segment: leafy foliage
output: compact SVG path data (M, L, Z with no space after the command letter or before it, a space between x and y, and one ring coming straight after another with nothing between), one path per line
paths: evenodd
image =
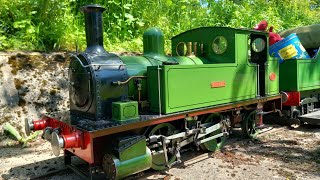
M52 50L75 50L77 43L82 51L86 47L83 16L79 10L81 6L93 3L100 4L107 8L104 18L104 40L106 48L111 51L142 51L142 35L144 30L152 26L158 27L164 32L166 40L166 49L169 50L170 42L168 39L177 34L190 29L205 26L215 26L246 27L251 28L263 19L265 19L278 31L294 27L319 23L319 9L320 1L316 0L222 0L153 0L78 0L22 0L16 1L6 0L2 0L0 8L0 50L37 50L41 51Z

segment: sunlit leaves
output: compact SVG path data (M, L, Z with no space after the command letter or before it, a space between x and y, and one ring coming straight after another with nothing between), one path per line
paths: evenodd
M129 10L130 10L130 9L132 5L130 4L124 4L123 8Z
M318 23L320 18L319 0L217 0L107 0L22 0L16 1L6 0L2 0L0 8L0 49L26 49L43 50L60 49L75 50L76 44L83 50L86 47L83 14L78 10L81 6L92 3L99 4L107 8L104 14L104 37L105 45L108 50L124 50L128 51L137 50L141 50L142 44L141 38L145 29L152 26L159 27L165 35L166 43L166 50L170 50L170 38L177 34L190 29L205 26L225 26L238 28L243 27L252 28L255 24L264 19L269 22L269 26L273 26L275 31L281 31L293 27Z

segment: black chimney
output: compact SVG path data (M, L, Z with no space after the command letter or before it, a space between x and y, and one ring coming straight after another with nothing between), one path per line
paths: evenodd
M85 25L86 37L87 47L85 51L87 53L106 53L106 51L103 46L103 31L102 14L106 9L99 5L93 4L91 5L87 5L80 8L81 11L84 12L85 16Z

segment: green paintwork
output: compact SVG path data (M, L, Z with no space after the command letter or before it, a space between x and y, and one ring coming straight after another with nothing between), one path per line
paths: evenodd
M320 94L320 89L314 89L312 90L304 91L300 92L300 98L301 100L305 98L315 97L319 96L317 95Z
M145 152L147 152L143 155L139 156L123 161L113 156L113 158L116 168L116 179L120 179L139 172L146 170L150 168L152 164L152 159L150 150L145 145L144 148L146 148Z
M129 76L145 76L147 67L150 66L154 65L163 64L156 61L147 59L146 57L140 56L122 56L120 57L124 64L126 64L127 71ZM128 84L128 93L129 97L135 97L131 99L137 100L138 95L138 91L136 85L135 85L133 80L131 80ZM141 97L142 99L146 99L147 95L146 83L146 79L142 79L142 86Z
M113 102L112 105L112 118L115 120L120 121L133 120L138 118L139 117L138 110L138 102L136 101L128 101L124 102Z
M163 63L159 59L160 56L146 57L148 56L122 56L120 57L124 64L126 64L127 71L129 76L146 76L147 74L147 67L149 66L153 66L160 65ZM167 62L168 61L172 61L179 62L179 64L183 65L187 65L202 64L202 60L196 57L167 57L163 56L162 59L165 57ZM131 80L128 84L128 91L129 97L135 97L131 99L137 100L138 94L138 92L133 80ZM142 100L146 100L147 98L147 84L146 79L142 79L142 87L141 96Z
M122 61L126 64L127 71L129 76L148 76L142 79L141 101L149 100L151 106L151 111L156 112L159 110L158 95L158 88L157 65L162 68L160 74L162 113L170 113L209 106L211 106L254 98L259 94L257 88L257 65L250 63L250 46L249 41L253 35L267 37L268 33L244 29L238 29L223 27L205 27L184 32L172 38L172 56L164 56L164 35L158 28L150 28L146 30L143 37L144 47L144 52L143 56L121 56ZM268 57L267 66L265 73L265 78L266 82L265 91L268 96L279 93L279 82L278 61L272 58ZM216 53L213 48L215 39L220 36L224 37L227 41L225 53ZM191 54L188 56L178 56L177 51L177 45L182 42L186 44L186 50L191 41ZM128 95L131 100L138 100L138 91L133 79L128 84ZM226 83L226 87L215 88L211 88L211 82L224 82ZM270 73L276 73L276 79L272 81L269 79ZM164 62L178 62L178 65L163 65Z
M235 54L225 54L227 59L222 58L218 61L224 60L232 63L218 63L214 64L192 65L168 65L160 66L160 72L161 101L162 113L172 113L192 109L234 102L254 98L257 96L257 68L255 65L248 63L248 46L242 46L248 43L248 34L235 34L234 39L229 40L234 44L229 44L229 48L238 44L243 48L232 48L234 49L229 51ZM148 91L153 93L148 95L152 111L159 112L158 78L158 74L157 67L153 66L154 67L148 67ZM211 82L225 82L225 87L211 88ZM232 58L234 62L231 62L228 58ZM214 57L210 59L214 63Z
M127 70L129 76L147 76L147 66L155 66L160 65L164 62L179 62L179 64L202 64L202 62L199 58L193 57L194 58L184 57L178 57L178 58L166 56L164 54L164 36L162 32L157 28L150 28L145 31L143 38L144 52L143 56L120 56L121 59L126 66ZM130 98L134 100L138 100L138 93L137 88L132 79L128 84L128 94ZM146 79L142 79L141 100L147 100L147 88Z
M153 27L151 27L146 30L143 35L143 43L144 55L151 55L151 56L155 55L160 56L164 56L164 36L161 30L157 28Z
M197 42L197 49L194 53L194 45L191 51L199 57L203 57L204 59L203 63L207 64L208 63L235 63L237 57L235 52L238 48L245 53L248 53L244 50L248 48L243 46L247 43L238 44L237 39L237 35L250 35L252 33L262 35L268 35L264 32L254 31L246 29L237 29L225 27L203 27L201 28L193 29L180 34L172 38L172 56L179 56L177 52L177 48L178 44L182 42L186 44L189 42ZM214 39L219 36L222 36L226 38L227 42L227 47L226 51L222 54L216 54L213 50L212 46ZM201 53L201 44L203 44L203 53ZM248 37L246 36L246 41Z
M126 66L127 71L129 76L146 76L147 68L149 66L154 66L162 64L163 61L171 61L164 54L164 36L162 32L157 28L150 28L145 31L143 38L144 52L143 56L120 56L121 59ZM132 79L128 84L128 93L129 97L134 100L138 100L138 90ZM141 100L147 100L147 90L146 79L142 79L141 94Z
M320 55L319 55L314 59L294 59L286 60L281 64L280 65L280 90L283 91L305 91L309 90L318 89L320 88L320 78L319 74L320 64Z
M248 65L212 64L210 65L199 65L161 66L160 77L161 97L162 113L170 113L192 109L221 104L248 99L255 98L257 94L257 88L256 67ZM159 113L157 67L148 67L148 82L149 92L154 92L148 96L151 104L151 110ZM211 82L220 82L225 81L226 85L225 87L215 88L211 88Z
M117 153L110 154L111 157L114 163L114 167L107 167L112 169L115 168L115 178L118 179L143 171L150 168L152 163L152 158L150 149L146 146L146 140L145 136L129 137L131 136L127 137L119 138L116 151L115 152ZM109 166L113 166L112 164L108 163Z
M204 64L203 61L204 60L198 57L192 56L187 57L185 56L179 56L177 57L169 57L171 58L175 60L175 61L179 63L179 65L199 65Z
M183 65L188 64L203 64L201 60L195 56L191 57L177 57L165 56L164 51L164 36L161 30L157 28L149 28L144 32L143 37L143 49L144 53L143 56L147 58L153 65L161 65L163 61L164 62L178 62L178 63Z
M129 146L129 147L119 150L119 154L118 154L120 161L125 161L131 159L135 157L144 155L146 152L145 148L146 146L146 140L145 138L141 138L139 141L135 142L129 142L134 144Z
M265 93L266 91L266 95L270 95L279 94L279 60L278 58L268 57L268 60L266 64L267 65L266 68L267 68L265 76L266 88ZM275 80L271 80L270 77L271 73L274 73L276 76Z

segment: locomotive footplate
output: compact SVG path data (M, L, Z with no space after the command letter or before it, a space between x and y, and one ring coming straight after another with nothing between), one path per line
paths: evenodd
M320 125L320 109L318 109L314 112L299 116L298 118L301 122L303 124L309 124L316 125Z
M259 97L255 99L241 101L234 103L220 105L202 108L186 111L176 113L161 115L163 114L156 114L140 115L138 120L127 121L121 122L110 119L92 120L77 116L71 115L70 111L52 113L44 115L43 117L52 118L70 125L74 127L79 130L85 131L89 133L93 139L94 138L112 134L126 131L139 128L182 119L189 116L189 117L201 115L202 114L219 112L253 104L257 103L261 103L282 98L280 95L273 95L275 96L263 97Z

